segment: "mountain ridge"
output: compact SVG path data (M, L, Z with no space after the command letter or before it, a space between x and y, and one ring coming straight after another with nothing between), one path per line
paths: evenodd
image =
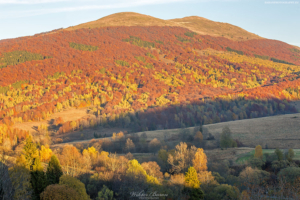
M237 26L228 23L216 22L202 17L196 16L188 16L188 17L165 20L157 18L151 16L138 13L130 12L120 12L122 13L117 13L106 16L94 21L84 23L64 29L69 31L84 28L94 28L112 26L177 26L181 27L186 28L201 35L209 35L217 37L224 37L233 40L242 41L254 39L263 39L263 38L253 33L251 33Z

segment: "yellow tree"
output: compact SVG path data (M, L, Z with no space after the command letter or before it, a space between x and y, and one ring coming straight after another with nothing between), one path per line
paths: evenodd
M186 187L193 188L200 188L200 183L197 177L197 173L195 168L193 167L189 167L188 172L186 172L185 177L185 183Z
M254 157L262 159L263 157L263 153L261 145L257 145L255 149L255 152Z
M127 176L133 177L135 179L140 179L138 178L144 179L147 183L154 184L160 184L158 180L154 177L150 175L147 174L145 169L139 164L137 160L133 159L135 160L130 160L128 163L128 167L126 172Z
M202 142L203 138L203 136L201 132L199 131L198 130L194 137L194 140L198 142Z
M198 173L202 171L206 171L207 169L207 157L202 148L198 148L196 154L195 152L195 156L193 160L193 166L196 170Z
M44 145L41 146L40 157L42 162L48 162L50 159L52 155L53 154L51 149L50 149L48 145L44 146Z
M70 122L70 126L71 126L73 130L74 132L74 130L77 125L75 121L71 121L73 122Z

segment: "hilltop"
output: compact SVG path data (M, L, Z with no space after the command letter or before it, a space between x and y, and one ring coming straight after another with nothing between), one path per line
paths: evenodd
M232 25L228 23L216 22L202 17L194 16L190 16L192 17L187 17L176 19L172 19L167 21L173 22L177 25L181 27L187 28L199 34L205 35L209 35L219 37L224 37L233 40L241 41L246 40L259 39L263 39L263 38L255 34L249 32L237 26Z
M141 14L132 12L121 12L123 13L118 13L107 16L94 21L85 23L75 26L70 27L64 30L74 30L84 28L93 28L115 26L174 26L183 27L202 35L208 35L228 38L228 39L240 41L246 40L257 39L261 39L263 38L255 34L249 32L239 27L226 23L216 22L200 17L196 16L186 17L178 19L165 20L146 15Z

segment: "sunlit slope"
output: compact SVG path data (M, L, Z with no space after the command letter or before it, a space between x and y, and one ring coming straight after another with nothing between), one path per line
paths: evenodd
M217 22L209 20L208 19L196 16L190 16L192 17L187 17L169 20L167 21L176 23L178 26L182 27L187 28L199 34L215 36L223 37L234 40L246 40L257 39L261 39L263 38L255 34L249 32L237 26L227 23Z
M239 27L226 23L215 22L201 17L195 16L188 17L176 19L166 20L161 19L150 16L132 12L121 12L123 13L118 13L107 16L94 21L85 23L67 28L66 30L74 30L84 28L93 28L113 26L177 26L187 28L199 34L224 37L233 40L242 40L261 39L261 37L255 34L249 32Z
M110 15L107 16L94 21L89 22L67 28L66 30L74 30L84 28L96 28L100 27L117 26L176 26L176 23L175 23L150 16L132 12L121 12L123 13L118 13Z
M285 100L300 100L300 51L291 45L278 41L265 39L241 41L234 41L226 38L197 34L185 28L169 26L123 26L105 28L79 29L75 31L60 31L55 33L2 41L0 47L0 144L21 142L32 128L41 132L45 129L56 130L54 134L63 135L97 126L131 128L134 132L187 127L241 119L246 119L281 114L294 113L298 111ZM89 113L84 113L80 119L65 119L63 115L54 115L75 108L86 108ZM47 121L48 128L35 123ZM28 122L34 127L23 128Z

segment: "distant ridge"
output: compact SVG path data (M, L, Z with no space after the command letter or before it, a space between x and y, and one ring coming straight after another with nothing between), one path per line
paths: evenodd
M131 12L122 12L120 13L112 14L94 21L89 22L66 28L65 30L70 30L68 31L84 28L92 28L114 26L177 26L186 28L192 31L202 35L207 35L224 37L232 40L236 40L240 41L254 39L261 39L263 38L255 34L249 32L237 26L232 25L227 23L215 22L201 17L195 16L181 18L177 19L165 20L157 18L147 15Z

